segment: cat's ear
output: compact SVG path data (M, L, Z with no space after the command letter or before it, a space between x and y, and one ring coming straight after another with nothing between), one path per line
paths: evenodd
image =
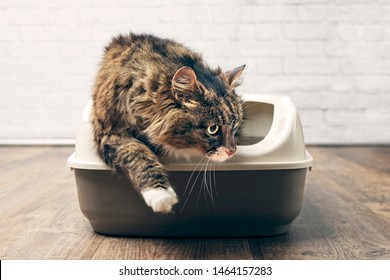
M197 89L198 89L198 84L197 80L196 75L193 69L187 66L185 66L176 71L172 79L172 90L177 98L177 93L186 94L184 95L191 94Z
M242 82L241 75L246 65L242 65L242 66L236 68L230 71L223 73L222 76L226 83L230 88L235 88L239 86Z

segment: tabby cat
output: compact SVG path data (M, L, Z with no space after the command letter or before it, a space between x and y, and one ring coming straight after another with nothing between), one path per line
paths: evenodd
M144 34L120 35L112 39L106 48L93 90L93 120L94 138L97 143L98 152L104 161L118 172L126 174L154 212L170 212L179 199L172 187L166 170L159 160L160 155L188 156L196 153L204 155L213 162L222 162L236 153L236 141L243 117L240 97L235 93L235 89L240 83L240 77L245 65L228 72L223 73L220 68L212 69L203 61L201 55L174 41Z

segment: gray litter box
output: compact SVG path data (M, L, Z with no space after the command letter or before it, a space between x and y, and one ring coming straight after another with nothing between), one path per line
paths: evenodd
M183 160L163 158L162 161L169 172L171 181L181 201L173 209L173 214L156 214L145 203L126 177L114 173L99 157L96 152L96 147L92 137L92 127L90 123L91 100L86 106L83 112L77 137L75 151L68 159L68 165L74 171L81 211L89 221L94 231L104 234L122 236L179 237L219 237L268 236L280 234L288 231L292 222L300 212L302 204L306 174L307 170L311 168L313 159L306 150L300 120L295 107L289 97L279 96L246 95L243 100L247 118L236 155L224 163L215 163L207 168L216 171L204 174L205 166L199 164L199 159Z

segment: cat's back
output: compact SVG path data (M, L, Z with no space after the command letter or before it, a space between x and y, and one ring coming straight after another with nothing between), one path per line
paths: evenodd
M186 66L192 67L196 64L204 64L201 55L191 50L182 44L172 40L158 37L148 34L138 34L132 33L124 35L119 35L113 38L106 47L100 69L95 82L93 95L96 100L96 96L103 96L110 99L114 89L120 89L129 90L127 94L137 94L144 91L149 93L159 91L167 91L171 80L176 71L181 67Z
M168 67L175 67L181 64L192 64L201 60L201 56L191 50L180 43L169 39L161 38L148 34L137 34L131 33L126 35L119 35L113 38L109 44L105 48L105 60L114 60L116 59L121 62L121 66L125 67L136 68L133 66L138 66L138 68L154 67L162 64ZM177 70L176 68L172 70Z

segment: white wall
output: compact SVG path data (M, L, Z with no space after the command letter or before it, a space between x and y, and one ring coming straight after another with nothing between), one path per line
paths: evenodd
M96 0L0 0L0 143L14 143L29 142L73 141L77 128L80 111L89 96L103 47L113 35L123 32L149 32L177 40L202 53L208 62L214 66L219 65L227 70L246 63L245 82L239 93L282 94L290 96L297 105L304 127L307 143L390 143L390 1L380 0L208 0L173 1L153 0L144 1Z

